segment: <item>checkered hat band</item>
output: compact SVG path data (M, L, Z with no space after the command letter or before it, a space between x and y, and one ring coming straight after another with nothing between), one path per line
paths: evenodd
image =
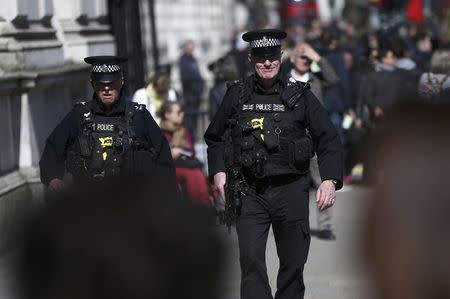
M119 66L117 65L108 65L104 64L102 65L95 65L93 66L91 71L94 73L110 73L117 72L121 70Z
M258 48L269 47L280 46L281 44L281 40L279 39L273 38L269 38L263 37L262 39L254 40L250 43L252 49L253 48Z

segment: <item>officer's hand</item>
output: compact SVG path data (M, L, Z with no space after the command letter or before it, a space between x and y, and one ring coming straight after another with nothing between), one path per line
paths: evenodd
M60 179L56 178L51 180L48 186L49 190L53 192L59 192L63 190L65 186L64 182Z
M322 211L332 206L335 202L336 198L336 194L335 187L332 181L330 180L326 180L321 183L316 193L316 202L320 211Z
M218 191L223 201L225 201L225 197L224 186L226 182L226 173L224 172L219 172L214 175L214 185Z

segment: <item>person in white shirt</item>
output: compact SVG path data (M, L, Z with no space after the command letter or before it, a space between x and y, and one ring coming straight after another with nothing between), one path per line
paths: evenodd
M151 78L148 84L143 88L139 89L135 92L133 96L132 101L137 103L146 105L147 108L154 119L159 126L160 123L160 119L157 114L162 105L166 101L178 101L178 96L176 92L170 85L170 78L168 74L164 72L156 72Z
M290 58L291 62L294 66L290 73L291 80L305 82L309 82L311 91L315 96L323 106L323 90L338 83L339 79L336 73L330 64L325 58L320 56L309 44L304 42L297 45L292 53ZM318 237L327 240L334 240L335 236L333 232L332 219L333 206L323 211L317 210L318 218ZM315 155L310 162L310 172L312 181L315 188L319 186L321 182L317 158ZM316 68L318 72L313 72L311 68Z

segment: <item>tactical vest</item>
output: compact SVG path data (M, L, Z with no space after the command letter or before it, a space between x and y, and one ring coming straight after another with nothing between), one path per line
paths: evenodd
M280 96L276 97L272 95L262 95L251 93L247 100L241 99L239 103L236 121L232 128L233 165L240 165L242 171L248 176L259 178L288 174L303 174L309 171L309 161L312 156L312 143L304 124L297 120L294 111L297 106L287 107ZM241 98L245 97L245 92L241 92ZM302 98L296 100L302 101ZM244 84L241 88L245 88Z
M92 110L89 103L81 102L81 120L80 130L77 142L68 150L67 165L68 171L77 179L101 180L105 178L119 175L123 173L130 158L132 152L149 150L148 145L140 140L135 134L132 123L133 117L139 110L145 109L145 105L140 105L133 103L127 103L124 115L116 116L108 116L96 115Z

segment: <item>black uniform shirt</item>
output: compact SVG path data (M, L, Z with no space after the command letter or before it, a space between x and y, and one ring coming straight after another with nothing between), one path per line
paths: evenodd
M39 163L41 175L41 180L46 186L54 178L62 179L64 174L65 168L66 151L69 147L77 142L77 138L80 132L80 127L82 118L81 114L87 111L80 105L76 105L64 118L53 131L47 139L43 154ZM169 180L172 180L175 184L175 173L170 148L166 139L162 134L160 128L153 119L147 109L135 113L133 117L133 127L136 135L144 139L144 141L154 148L158 154L157 161L157 171L161 172L161 175L168 175ZM116 102L110 110L104 110L101 104L94 94L94 99L85 105L91 105L92 113L109 117L119 116L124 115L127 103L123 96Z
M297 121L303 123L308 130L314 142L314 149L318 156L319 167L322 180L334 179L338 182L337 189L342 188L343 164L343 154L341 142L334 127L329 119L327 111L322 106L309 89L306 89L298 105L293 112L296 114ZM233 84L228 88L223 101L219 109L204 135L205 141L207 145L209 173L212 177L216 173L225 171L224 156L224 143L222 139L226 129L226 121L239 111L240 84ZM279 77L273 87L267 90L261 84L256 76L252 74L254 85L253 92L259 94L272 95L278 98L285 87L284 81Z
M282 77L277 77L276 81L275 82L271 88L267 89L263 86L261 81L260 81L256 75L253 76L253 78L254 86L253 91L258 94L265 95L272 95L277 98L278 98L281 93L282 89L285 85L285 82L280 78Z

